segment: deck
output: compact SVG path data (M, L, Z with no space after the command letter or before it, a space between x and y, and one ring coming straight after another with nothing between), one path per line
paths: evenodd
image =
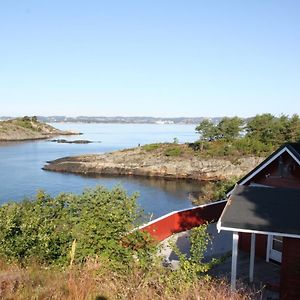
M239 251L238 258L237 277L238 281L237 286L239 288L246 285L247 287L261 291L259 295L259 299L279 299L278 293L274 290L279 286L280 265L272 263L268 263L264 260L259 258L255 258L254 273L254 281L251 285L249 282L249 253ZM218 234L215 223L208 226L208 232L211 238L211 241L205 254L205 259L208 260L214 257L224 257L224 262L221 264L216 266L210 271L210 275L230 282L231 270L231 257L232 237L232 233L224 231ZM189 237L189 231L185 231L174 235L161 242L162 248L159 253L164 257L165 263L176 269L179 263L178 258L169 245L170 241L174 242L182 253L189 255L190 246Z

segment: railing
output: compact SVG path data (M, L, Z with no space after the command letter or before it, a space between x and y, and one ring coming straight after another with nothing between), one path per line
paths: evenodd
M165 239L175 233L181 232L187 230L205 223L217 222L225 206L227 200L223 200L216 202L212 203L203 205L188 209L177 211L172 212L154 220L140 227L139 226L139 230L145 231L149 233L155 240L161 241Z

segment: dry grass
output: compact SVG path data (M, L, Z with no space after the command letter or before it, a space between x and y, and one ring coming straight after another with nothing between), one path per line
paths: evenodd
M74 299L78 300L91 299L99 300L122 299L142 300L159 299L175 300L179 299L186 300L198 300L202 299L209 300L216 299L221 300L226 299L239 300L254 299L255 297L244 291L240 291L239 293L231 294L227 284L224 282L208 281L201 280L187 288L183 285L178 288L170 288L162 278L167 275L163 269L149 272L144 272L140 270L134 270L129 274L125 274L121 275L108 270L105 266L94 261L87 263L84 267L69 269L64 271L44 268L35 264L31 264L30 267L22 268L17 265L0 263L0 299L64 299L69 300Z

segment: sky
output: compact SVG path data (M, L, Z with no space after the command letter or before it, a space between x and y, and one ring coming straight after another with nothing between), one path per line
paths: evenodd
M236 116L247 117L266 112L276 115L300 113L300 1L252 0L209 0L118 0L35 0L1 0L0 5L0 115L19 116L23 115L116 116L197 117Z

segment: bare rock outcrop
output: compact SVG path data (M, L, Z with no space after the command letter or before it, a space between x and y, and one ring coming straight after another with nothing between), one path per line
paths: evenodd
M201 156L193 155L166 156L164 150L160 148L153 151L146 151L141 147L102 154L95 154L61 158L50 162L44 166L44 170L75 173L89 175L131 175L183 179L206 180L219 180L242 176L248 172L261 162L263 158L253 157L248 157L238 158L233 162L228 159L214 158L202 158Z

